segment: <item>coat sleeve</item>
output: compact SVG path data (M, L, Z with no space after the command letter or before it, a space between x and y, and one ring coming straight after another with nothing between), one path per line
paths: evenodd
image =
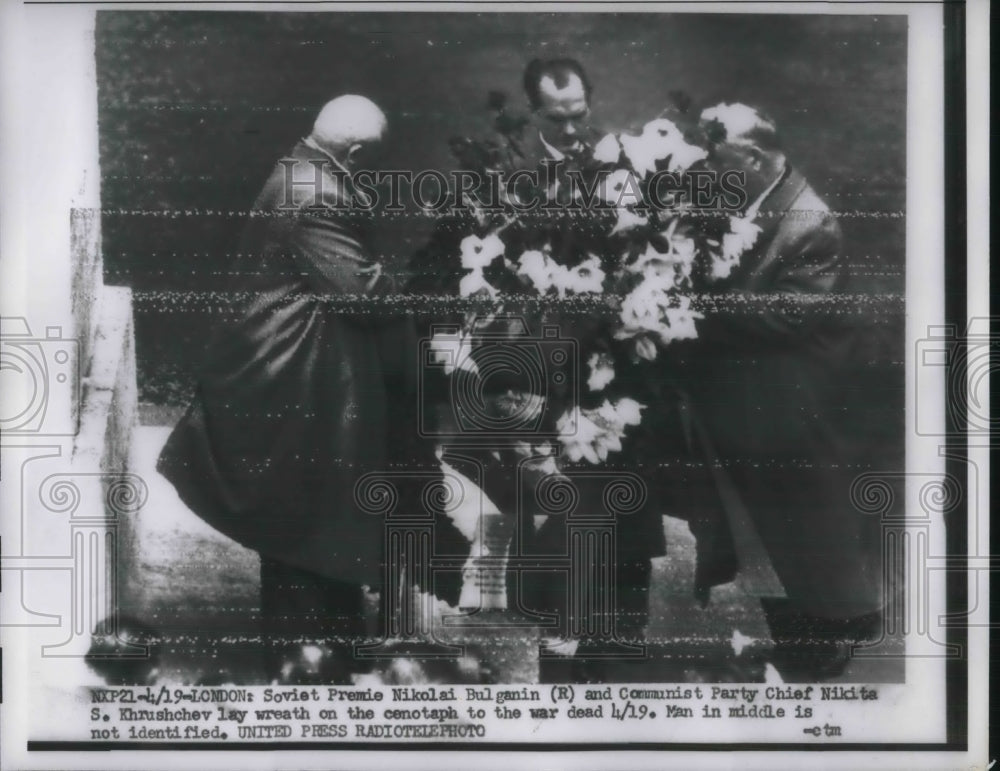
M354 235L347 219L351 213L327 207L302 207L295 214L291 237L293 252L298 267L305 275L313 289L318 292L342 295L364 295L369 293L366 286L372 275L367 275L362 271L373 268L374 264L365 254L359 239Z
M806 227L796 227L793 220L788 235L777 239L769 248L754 280L728 296L738 308L743 307L746 311L733 313L726 309L710 310L697 325L700 339L726 344L744 345L749 342L780 344L797 340L812 333L823 312L820 306L830 294L841 290L843 283L843 261L841 253L841 230L836 218L827 213ZM796 217L796 212L790 212L788 216Z
M365 299L396 292L395 281L383 273L371 286L376 263L369 259L349 220L354 214L347 210L324 207L302 207L295 213L290 235L290 250L297 267L315 293L355 301L354 306L344 314L344 319L356 324L379 325L400 320L401 314L395 311L391 313L383 306L366 303Z

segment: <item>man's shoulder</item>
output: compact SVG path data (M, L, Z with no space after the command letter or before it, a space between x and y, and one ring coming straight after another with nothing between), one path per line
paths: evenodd
M820 234L839 239L841 235L839 219L827 203L807 182L800 193L791 204L786 214L786 220L795 225L795 229L804 233Z
M326 155L307 146L301 142L276 161L272 171L254 205L254 209L294 209L341 206L345 203L346 197L343 174Z
M831 209L827 203L805 179L804 184L801 190L789 206L788 212L813 212L819 215L825 216L831 214Z
M783 183L777 187L762 207L761 213L764 219L764 227L767 228L767 219L772 219L775 239L786 240L805 238L817 233L840 238L840 228L838 219L827 203L797 170L791 169Z

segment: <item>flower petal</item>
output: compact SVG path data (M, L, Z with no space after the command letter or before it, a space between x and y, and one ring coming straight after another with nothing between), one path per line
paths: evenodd
M613 163L617 162L621 153L621 146L615 135L609 133L602 138L593 149L593 158L600 163Z

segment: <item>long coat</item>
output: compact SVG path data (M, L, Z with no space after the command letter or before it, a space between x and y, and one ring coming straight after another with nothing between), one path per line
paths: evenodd
M762 229L757 241L730 276L717 285L716 309L698 323L699 339L676 347L674 363L708 436L713 461L721 461L743 501L791 601L801 611L825 617L848 617L873 611L882 605L879 518L855 510L850 498L851 485L867 459L863 424L868 393L858 387L860 329L836 294L846 290L849 276L837 219L797 171L789 168L760 208L755 221Z
M364 219L347 206L351 190L332 175L327 156L300 142L285 161L277 165L254 204L239 250L234 288L243 305L213 338L192 404L174 430L160 456L158 468L192 510L219 531L270 558L335 579L378 586L382 577L383 518L358 506L354 487L362 474L384 470L391 461L390 439L405 430L392 411L405 412L413 368L405 358L414 350L412 324L404 317L365 312L364 301L347 312L333 300L365 296L372 276L364 242ZM322 184L287 184L291 172L295 181L316 181L316 169L322 169ZM391 291L391 281L380 280L373 291Z

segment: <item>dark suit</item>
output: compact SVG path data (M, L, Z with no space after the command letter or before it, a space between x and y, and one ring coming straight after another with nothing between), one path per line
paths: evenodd
M546 555L564 556L570 550L566 516L549 516L537 527L531 507L521 508L521 502L533 500L533 490L517 490L516 458L491 459L489 452L481 451L478 459L486 469L486 494L504 511L519 511L521 515L519 545L527 556L537 557L543 568L524 575L521 596L510 601L512 606L523 600L525 610L548 612L567 622L569 588L566 575L560 569L543 569ZM617 518L614 557L616 593L616 630L620 639L642 639L648 619L648 594L651 572L651 559L666 553L661 507L654 494L639 511ZM544 209L539 206L520 215L519 221L527 227L514 226L503 233L508 258L515 259L523 250L549 247L555 259L569 265L587 251L598 253L607 245L607 234L614 223L614 214L596 211L584 218L569 209ZM430 243L416 255L410 266L414 272L411 290L455 292L463 271L458 267L449 273L439 268L459 253L459 240L476 227L470 219L441 221ZM529 128L517 146L516 169L538 170L542 191L525 191L530 196L541 194L544 201L550 201L547 180L556 180L555 193L557 198L571 189L566 183L566 170L580 167L572 156L558 165L536 130ZM592 478L593 468L582 462L580 472L572 477L580 502L577 514L603 512L603 491L609 477ZM616 468L629 473L637 470L629 454L614 454L598 469L613 473ZM551 313L546 321L559 323L564 338L575 338L576 318L553 318ZM488 384L500 398L508 385L501 376L493 375ZM597 131L583 131L580 141L591 146L602 137ZM660 485L651 478L648 483L651 493ZM587 655L586 645L582 647L579 655Z
M240 307L219 329L210 347L192 404L171 435L159 459L158 470L173 483L183 501L211 526L262 555L262 609L265 617L282 617L267 632L345 634L344 623L335 629L335 616L342 615L350 633L364 633L360 585L380 586L383 574L383 520L359 508L353 491L363 473L384 470L390 462L390 431L406 432L393 410L406 401L412 367L404 366L403 354L412 350L412 330L409 320L364 313L361 305L347 313L333 301L349 296L364 299L371 277L364 239L364 219L348 207L349 190L333 178L327 156L301 143L292 152L295 179L315 180L313 161L323 164L322 186L294 186L287 202L286 168L278 164L252 208L239 249L233 284ZM391 282L382 279L372 291L391 291Z
M839 223L799 173L790 169L763 203L755 221L762 229L757 241L730 276L715 287L716 309L698 323L699 340L675 348L675 367L686 386L716 458L721 461L749 512L795 612L824 619L846 619L877 611L882 605L879 518L857 512L850 502L851 483L869 459L864 437L855 429L867 395L856 386L858 329L832 295L846 290L848 278Z

